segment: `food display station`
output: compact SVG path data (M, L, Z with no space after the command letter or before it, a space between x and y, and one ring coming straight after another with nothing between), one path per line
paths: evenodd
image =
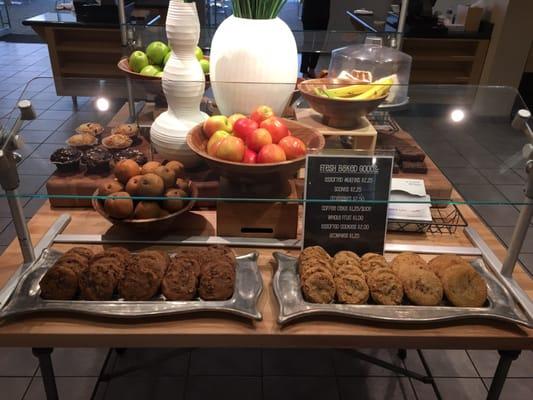
M512 144L525 149L524 155L502 154L497 166L531 171L531 131L527 123L528 114L517 92L511 88L415 85L407 86L409 101L396 109L376 110L364 119L376 130L376 147L358 152L347 137L329 133L326 140L316 127L309 127L297 118L311 106L292 85L286 108L280 110L281 121L305 144L308 155L281 161L246 165L221 152L207 153L209 125L196 123L184 133L186 148L178 140L172 150L197 160L182 171L192 189L179 197L185 205L177 212L135 222L132 210L122 214L107 204L108 196L101 196L101 187L115 178L130 183L118 171L119 161L112 162L110 173L91 174L82 169L55 173L48 188L48 200L28 224L29 244L21 222L20 243L13 241L0 260L0 345L5 346L32 347L39 360L47 398L58 398L50 355L54 347L230 347L397 348L402 358L406 349L499 349L501 357L487 397L498 399L511 364L523 350L533 350L532 279L519 265L514 265L523 227L530 223L529 200L502 201L462 199L439 169L439 148L453 147L467 156L469 149ZM458 306L448 290L434 305L423 305L405 289L406 297L393 305L383 305L374 297L358 302L340 301L338 286L335 301L317 301L327 290L317 284L318 296L305 289L304 275L298 276L297 257L313 231L324 241L318 243L328 250L333 239L342 250L359 252L359 256L371 250L381 252L368 238L385 233L387 211L366 218L359 207L381 209L392 204L388 196L391 171L394 178L423 180L432 202L430 222L414 224L389 224L382 251L388 265L405 252L417 253L425 262L443 254L457 254L481 275L485 294L481 306ZM147 249L159 249L179 258L183 250L202 249L215 245L229 247L237 256L231 296L212 300L199 289L200 298L171 302L167 294L144 300L124 299L123 291L107 300L89 301L88 297L45 300L41 280L61 254L78 245L96 252L119 246L140 254ZM508 252L472 208L475 204L496 207L524 205L515 240ZM168 147L153 142L155 121L164 126L163 108L146 100L138 113L139 138L129 143L151 160L170 160ZM376 180L344 181L337 191L362 194L348 199L308 190L314 179L335 179L334 172L345 171L354 179L360 177L352 165L364 165L359 171L374 171L380 157L389 162L389 176L376 174ZM219 92L238 93L242 88L266 96L286 92L287 82L215 81ZM314 225L313 218L303 218L307 204L324 204L325 219L350 218L365 223L343 227ZM183 92L170 92L180 84L195 93L197 85L204 87L204 80L177 80L169 73L162 85L171 111L179 102ZM102 124L104 139L129 119L129 109L126 103L110 121L86 121ZM424 163L424 169L392 168L393 157L401 157L406 147L417 150L406 153ZM202 112L215 115L222 103L208 91L201 95L197 105ZM99 80L100 98L113 100L124 80ZM325 176L311 175L304 167L315 156L330 157ZM429 369L427 378L368 356L362 358L428 383L433 382ZM135 94L147 89L146 81L131 79ZM10 185L7 197L32 197ZM355 207L348 213L336 215L329 206ZM19 142L17 137L9 140L3 151L10 154ZM32 118L28 103L20 103L23 119ZM142 195L140 200L167 201L160 195ZM421 205L421 200L402 200L400 204ZM388 193L384 198L376 195L379 186ZM184 129L177 121L170 129ZM241 112L254 115L250 109Z

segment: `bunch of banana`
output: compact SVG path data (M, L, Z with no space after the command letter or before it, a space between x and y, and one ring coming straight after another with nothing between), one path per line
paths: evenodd
M340 100L352 100L356 101L361 100L370 100L383 97L383 96L387 95L391 87L394 83L394 76L389 76L377 80L369 84L359 84L336 88L330 89L324 88L314 88L315 94L324 97Z

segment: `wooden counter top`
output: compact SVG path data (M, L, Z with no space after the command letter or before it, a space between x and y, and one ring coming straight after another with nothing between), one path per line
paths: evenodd
M123 320L70 316L62 314L23 317L0 322L0 346L61 347L220 347L339 347L422 348L533 349L533 330L507 323L493 322L471 322L423 325L398 325L366 322L352 319L318 318L303 320L281 327L276 322L278 306L271 287L273 268L271 250L261 250L259 262L264 282L264 290L258 306L263 314L263 321L252 322L226 315L191 315L142 320L136 319ZM111 226L93 210L68 210L73 219L64 233L102 234ZM387 241L394 243L406 243L471 246L469 241L461 231L449 235L389 234ZM468 223L479 233L501 260L506 251L495 237L467 206L459 206ZM34 243L38 241L61 213L50 209L47 202L29 223ZM7 280L18 267L21 259L18 243L13 242L0 259L0 286L4 285ZM518 267L514 276L529 295L533 297L533 280ZM201 230L211 234L215 216L214 212L202 212L206 225ZM241 255L251 250L240 248L235 251ZM65 249L70 246L56 245L56 249Z

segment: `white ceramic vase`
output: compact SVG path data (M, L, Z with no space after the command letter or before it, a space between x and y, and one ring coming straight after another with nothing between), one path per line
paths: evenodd
M165 66L162 81L163 91L166 97L168 105L168 110L159 116L152 125L150 133L152 146L163 158L179 160L188 168L195 166L200 160L186 143L187 133L196 125L209 117L199 110L205 87L205 77L201 67L196 58L194 52L200 36L200 26L195 3L185 3L181 0L170 0L166 23L167 37L172 53L170 58Z
M271 106L277 115L281 115L294 91L298 72L298 60L296 42L290 29L280 18L255 20L229 16L218 28L212 40L210 56L210 70L211 84L217 105L222 114L229 115L236 113L248 114L259 105L266 105Z

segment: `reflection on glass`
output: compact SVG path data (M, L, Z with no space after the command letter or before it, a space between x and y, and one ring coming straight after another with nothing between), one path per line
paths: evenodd
M465 117L465 114L463 110L459 109L455 109L451 112L450 117L452 121L457 123L463 121Z
M99 111L106 111L109 109L110 105L110 103L108 99L103 97L101 97L96 100L96 106Z

